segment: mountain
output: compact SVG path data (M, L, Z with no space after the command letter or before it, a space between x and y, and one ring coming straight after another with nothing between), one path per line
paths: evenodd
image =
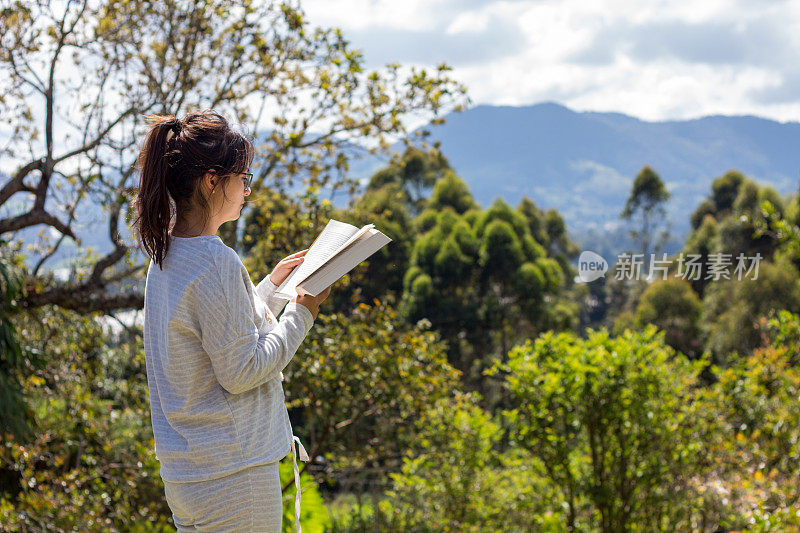
M432 129L432 138L441 142L441 149L481 205L487 206L498 196L515 206L525 195L542 208L555 208L564 216L571 234L580 244L590 246L593 238L622 229L619 214L623 208L635 176L644 165L650 165L661 177L672 194L667 210L676 238L671 247L673 252L688 235L690 213L709 195L712 180L731 169L736 169L760 183L772 185L782 195L796 192L800 162L796 156L800 141L800 123L783 123L751 116L714 116L682 121L649 122L618 113L577 112L552 102L523 107L480 105L463 112L447 114L445 123Z

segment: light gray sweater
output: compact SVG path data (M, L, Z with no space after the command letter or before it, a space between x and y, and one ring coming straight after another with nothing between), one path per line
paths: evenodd
M144 346L156 456L160 463L162 480L173 482L188 482L214 479L249 467L279 460L289 454L292 434L282 386L282 372L313 325L313 316L306 306L274 297L275 285L266 277L255 288L237 253L215 235L186 238L172 237L162 270L152 261L147 272L144 311ZM285 305L280 321L275 317Z

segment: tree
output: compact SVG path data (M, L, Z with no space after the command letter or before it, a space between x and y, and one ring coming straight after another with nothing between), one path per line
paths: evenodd
M464 103L464 88L449 78L446 64L430 71L413 68L405 75L397 63L375 72L364 71L362 54L351 47L340 30L311 27L296 2L247 1L235 5L219 0L196 5L174 0L157 3L116 0L104 3L88 0L67 3L22 1L3 7L0 23L0 117L11 129L0 154L14 165L9 178L0 189L0 206L8 206L12 213L0 219L0 236L12 239L16 230L39 225L52 227L58 235L35 260L19 302L28 309L52 303L84 313L143 307L143 293L124 283L141 275L146 264L133 246L121 238L120 223L129 223L138 140L143 136L143 117L150 113L170 113L181 116L191 109L212 107L257 132L260 156L253 164L257 182L288 188L299 177L310 187L352 185L345 176L353 145L369 144L378 149L388 146L389 138L406 132L403 118L412 113L435 117ZM111 252L101 257L84 256L73 279L61 283L41 269L67 239L77 240L74 228L81 222L87 198L104 205ZM230 244L237 244L231 224L221 232ZM75 83L74 71L82 73L81 83Z
M247 256L244 262L255 279L260 280L269 273L269 269L282 258L298 250L307 248L331 218L358 226L373 223L392 239L391 245L383 248L335 284L333 292L325 306L329 308L346 308L361 302L370 303L375 299L383 300L387 293L393 293L399 300L402 290L403 276L407 268L416 234L413 220L406 203L406 194L398 183L390 182L377 189L367 189L362 196L356 197L349 208L335 209L329 200L321 200L316 190L309 190L301 197L293 197L281 191L266 189L257 194L251 203L252 208L245 217L245 225L242 238Z
M687 261L693 256L700 265L697 274L688 277L693 290L702 298L710 279L707 279L708 273L708 259L711 254L716 252L719 246L719 224L713 215L706 215L699 227L690 233L682 251ZM684 274L688 272L687 268L684 264L680 271Z
M699 298L687 281L677 278L672 278L665 280L655 281L646 288L639 301L636 311L636 325L643 328L647 324L653 324L665 332L665 341L668 345L692 358L699 356L702 349L702 342L700 324L700 318L702 306Z
M413 146L407 146L403 154L395 154L389 164L373 174L366 188L365 194L379 190L389 185L395 185L404 192L404 202L412 215L417 215L422 211L428 199L429 191L450 167L449 163L442 153L435 147L425 151Z
M348 222L358 227L372 223L390 238L392 242L362 264L354 271L349 274L345 284L337 288L337 296L346 298L351 302L361 301L370 302L375 299L382 300L389 294L398 301L402 295L404 274L408 267L414 243L417 236L411 211L403 199L407 195L398 183L389 183L378 189L368 190L353 204L352 208L340 210L336 214L336 219Z
M548 255L548 249L531 235L530 228L541 217L546 234L549 221L561 221L560 217L529 212L533 220L498 198L487 210L481 210L474 201L466 184L453 173L448 171L436 184L426 209L417 217L416 224L419 237L414 246L409 267L405 275L401 309L411 323L426 317L448 342L448 360L462 372L467 386L481 391L483 398L490 405L497 401L501 390L493 390L498 385L485 379L482 372L495 359L502 359L514 344L545 329L571 327L577 322L578 308L565 298L558 300L570 274L556 259ZM551 235L568 249L574 247L566 237L564 229L556 227Z
M669 527L680 529L685 509L691 491L684 488L700 466L693 461L695 451L703 445L693 437L693 421L687 414L702 363L691 363L663 343L663 334L650 324L643 332L626 331L619 337L610 337L607 331L588 330L585 341L572 333L547 333L512 350L507 363L495 366L493 372L502 372L515 404L506 414L518 430L515 440L541 461L551 482L559 489L567 512L566 525L571 531L595 527L605 532L632 530L659 531Z
M630 232L632 238L641 243L641 252L646 259L651 249L654 252L661 248L668 237L668 225L656 236L657 231L662 222L666 220L666 211L664 205L671 196L658 174L646 165L640 171L634 181L630 195L620 216L625 219L630 220L638 218L640 224Z
M450 170L445 172L444 176L437 181L435 185L430 199L426 207L429 212L438 211L448 206L459 215L466 213L468 210L477 208L478 204L474 200L468 186L456 175L454 171Z
M35 372L28 370L20 376L26 402L36 414L37 430L32 440L22 441L16 438L0 447L0 524L9 531L140 531L146 526L148 531L166 531L171 525L169 508L166 503L155 454L147 394L146 372L141 335L130 329L121 328L118 334L111 334L99 317L82 315L52 304L12 316L24 352L41 354L42 364Z
M757 279L754 272L740 279L718 280L709 285L703 298L702 322L705 330L706 342L705 348L714 355L715 363L721 366L732 364L737 357L746 357L761 344L761 333L758 323L760 318L767 316L774 310L783 309L796 313L800 311L800 274L788 258L783 258L776 263L764 262L759 265Z

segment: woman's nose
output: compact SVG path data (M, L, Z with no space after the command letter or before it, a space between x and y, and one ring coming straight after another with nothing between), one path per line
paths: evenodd
M251 192L251 190L249 186L246 186L244 190L244 196L249 196L249 195Z

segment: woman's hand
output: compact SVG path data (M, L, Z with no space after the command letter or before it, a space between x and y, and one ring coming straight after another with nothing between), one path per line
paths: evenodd
M304 258L303 256L307 253L308 249L306 249L288 256L280 261L269 276L271 282L277 286L281 285L293 270L303 262Z
M331 287L328 287L317 295L316 297L308 294L299 295L292 299L292 302L296 302L308 308L315 320L317 319L320 304L328 297L331 291Z

